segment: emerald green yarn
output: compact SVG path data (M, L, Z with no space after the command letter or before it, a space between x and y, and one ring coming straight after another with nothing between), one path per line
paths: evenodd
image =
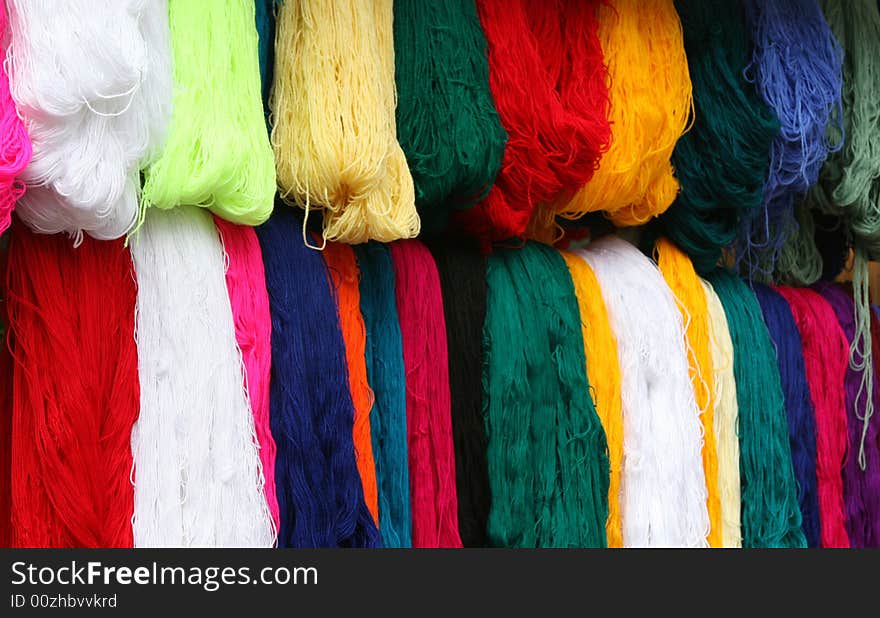
M498 250L489 257L487 265L487 308L484 326L483 404L488 434L487 456L492 500L488 525L489 545L508 547L605 547L609 470L606 437L592 401L587 380L579 312L572 281L561 254L546 245L528 242L520 249Z
M723 306L734 348L734 370L738 411L738 432L740 448L741 514L743 547L754 548L804 548L806 543L797 496L797 484L792 463L784 398L775 350L755 295L739 278L726 270L716 269L708 277Z
M492 185L502 161L507 135L500 123L489 87L486 43L473 0L394 0L395 78L398 96L397 115L398 140L405 153L415 185L417 206L422 222L422 231L429 234L442 231L446 226L450 209L466 209L485 197Z

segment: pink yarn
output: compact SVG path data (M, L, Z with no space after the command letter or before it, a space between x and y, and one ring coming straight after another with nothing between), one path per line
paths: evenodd
M25 183L16 179L27 165L31 157L31 142L11 96L8 77L4 64L0 69L0 235L9 227L15 203L25 192ZM6 34L7 22L5 3L0 3L0 52L5 60L8 35Z
M403 346L406 387L406 407L412 518L412 546L417 548L462 547L458 526L458 511L452 427L445 318L439 276L433 257L423 244L413 239L392 243L391 250L395 273L396 299Z
M268 505L277 531L279 527L279 508L276 495L275 476L276 445L270 430L269 399L271 356L271 318L261 250L256 234L252 227L234 224L214 216L227 257L226 282L234 319L236 339L242 355L245 383L252 411L265 482L264 489Z

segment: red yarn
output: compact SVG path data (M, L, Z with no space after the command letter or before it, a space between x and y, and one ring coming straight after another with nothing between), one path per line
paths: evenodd
M848 436L844 383L849 359L849 345L832 307L819 293L809 289L777 287L777 291L788 301L796 321L801 338L806 375L814 407L816 426L817 462L816 468L821 530L820 539L822 547L848 548L850 544L845 525L845 506L841 472L846 456Z
M591 178L611 138L608 110L607 70L598 36L597 0L477 0L476 4L488 44L489 82L499 116L509 135L502 166L486 199L471 209L457 214L457 220L468 232L486 240L502 240L523 236L535 207L552 202L579 189Z
M9 324L13 345L12 462L12 546L27 547L132 547L133 496L130 433L139 411L138 359L135 342L134 319L136 288L130 255L122 241L97 241L86 236L76 250L67 236L36 235L18 222L13 225L6 275Z
M11 546L11 469L12 389L12 361L6 335L0 339L0 547L6 548ZM0 296L0 322L8 325L8 318L6 314L5 291ZM6 252L0 248L0 273L6 273Z
M452 428L445 318L438 270L429 249L416 240L403 240L390 245L395 274L396 298L402 339L406 381L407 424L412 521L412 547L462 547L458 526L458 511Z

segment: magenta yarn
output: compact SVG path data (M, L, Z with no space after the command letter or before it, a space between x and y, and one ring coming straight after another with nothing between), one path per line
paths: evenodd
M27 165L31 157L31 143L23 123L19 116L10 92L9 81L4 62L0 67L0 235L9 227L15 203L25 192L25 183L16 179ZM6 55L6 39L7 17L4 3L0 3L0 50L4 59Z

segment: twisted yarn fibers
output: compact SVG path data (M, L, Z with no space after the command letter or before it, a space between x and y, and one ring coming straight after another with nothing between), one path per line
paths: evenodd
M166 0L76 1L60 4L46 0L12 0L7 4L11 39L6 54L11 90L33 144L33 155L21 178L31 187L19 203L18 213L31 228L42 233L66 232L78 240L84 232L100 239L116 239L130 231L138 219L139 169L153 160L162 146L171 112L172 96L171 61Z
M12 474L12 438L13 364L10 347L14 345L7 337L5 323L8 319L5 313L5 301L0 297L0 547L12 547L11 500ZM6 273L4 249L0 247L0 273Z
M15 103L11 96L9 80L4 62L0 69L0 235L8 228L11 222L11 215L17 201L25 192L25 184L19 178L30 160L32 151L31 143L23 122L18 114ZM5 59L8 43L6 32L8 22L5 4L0 4L0 53Z
M377 0L373 2L337 2L333 0L285 1L277 8L275 72L271 109L273 121L272 134L278 180L282 196L309 212L315 207L324 211L323 238L354 244L372 239L384 242L417 236L420 229L412 177L396 136L392 0Z
M622 489L623 538L625 547L706 547L710 526L707 504L708 495L701 454L703 440L700 414L689 374L684 325L674 297L654 263L627 242L615 236L606 236L578 252L591 266L599 282L617 344L622 377L621 390L624 424L624 455Z
M301 215L279 204L271 218L256 230L262 249L272 320L272 365L270 393L270 416L272 431L278 450L275 473L281 523L278 536L278 547L375 547L381 545L380 535L364 498L363 486L358 470L353 439L355 413L349 388L345 346L328 272L320 253L307 247L296 238L303 224Z
M151 209L130 248L138 284L135 321L140 387L140 414L131 432L131 448L134 460L134 515L132 521L135 547L271 547L274 543L273 522L266 500L253 416L245 393L242 356L236 344L233 316L224 277L225 258L218 234L208 213L192 205L167 211Z
M817 491L817 467L815 411L807 380L801 338L790 307L783 297L771 288L755 282L752 289L759 304L776 353L788 422L789 441L798 494L798 501L802 516L802 525L808 547L818 547L820 543L820 515Z
M791 457L781 381L773 346L754 293L735 275L723 269L717 269L709 275L708 279L722 303L734 349L734 368L737 397L741 499L742 545L747 548L806 547L806 540L801 525L802 520L797 498L797 485Z
M700 280L706 295L714 376L714 412L713 423L715 434L718 464L718 487L722 516L722 548L738 548L742 546L740 468L739 440L737 435L738 415L734 369L734 350L724 309L713 287L706 280Z
M4 474L11 474L11 547L132 547L133 493L130 478L132 458L129 436L138 414L138 360L134 337L136 288L131 269L131 257L121 242L98 242L88 238L75 250L65 236L38 236L18 222L12 229L6 273L8 313L12 360L11 426L7 425L11 451L11 468L4 468Z
M270 114L270 102L273 77L275 42L275 10L276 0L255 0L255 20L258 37L258 49L261 89L264 113L266 117L267 128L271 131Z
M623 547L621 512L621 484L624 450L624 430L621 397L621 370L615 336L612 332L608 314L596 276L586 261L575 253L561 251L572 280L579 309L588 381L591 397L605 433L608 451L610 474L608 492L608 516L606 524L607 547L612 548Z
M174 107L164 151L146 170L142 203L166 210L181 205L196 205L208 208L221 218L244 225L257 225L265 221L272 211L275 191L274 164L260 101L258 46L254 3L247 0L216 0L206 3L195 3L188 0L168 0L168 13L174 62Z
M573 286L560 253L545 245L529 242L520 249L497 250L488 258L486 274L487 306L484 328L483 404L489 442L487 456L492 499L488 523L489 543L497 547L605 547L609 474L605 436L589 394L577 304Z

